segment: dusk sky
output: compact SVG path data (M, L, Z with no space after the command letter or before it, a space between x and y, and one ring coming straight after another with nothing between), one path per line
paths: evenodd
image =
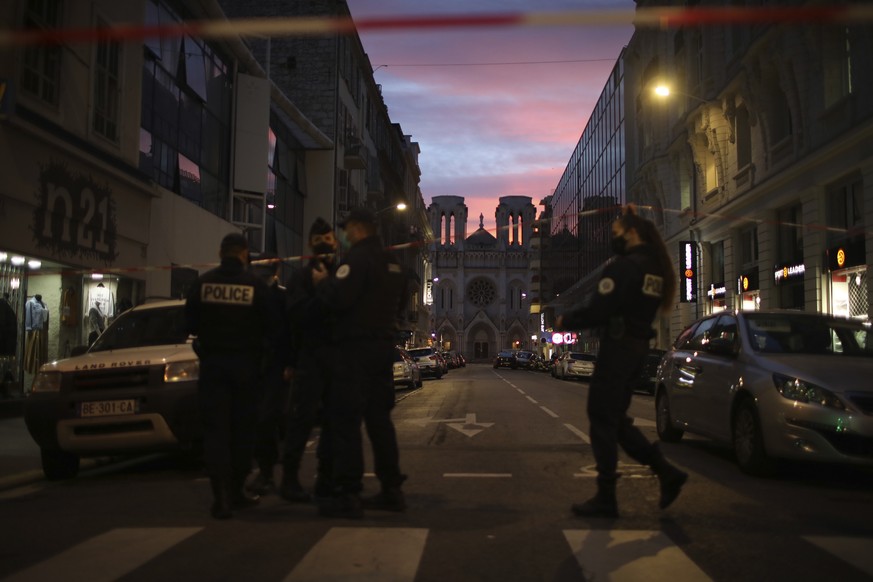
M485 228L494 233L494 214L500 195L529 195L535 205L554 190L620 52L634 32L631 23L623 26L462 28L453 30L361 31L361 38L391 117L420 146L421 190L427 206L436 195L462 195L469 209L467 233L471 234L478 226L480 212L484 215ZM535 11L542 12L592 9L633 10L634 0L540 0L535 3L519 0L444 0L438 3L403 0L347 0L354 18L476 14Z

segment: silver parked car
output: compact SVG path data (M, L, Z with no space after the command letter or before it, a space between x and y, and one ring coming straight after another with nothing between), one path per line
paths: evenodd
M702 319L685 329L662 359L656 382L657 431L662 441L677 442L686 430L732 446L741 469L750 474L766 474L773 471L775 458L799 459L873 466L873 341L870 324L816 313L785 311L755 311L717 314Z
M413 389L422 386L421 372L418 366L405 349L395 347L393 369L395 388L402 387Z
M589 378L593 375L597 357L593 354L582 352L566 352L557 360L553 374L557 378L564 380L576 378Z

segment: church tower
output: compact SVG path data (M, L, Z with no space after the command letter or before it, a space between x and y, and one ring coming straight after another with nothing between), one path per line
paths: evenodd
M436 247L453 247L457 250L463 250L466 237L466 225L468 209L464 202L464 198L459 196L434 196L428 210L431 228L435 238L434 242Z
M499 204L496 210L497 238L500 243L500 248L505 249L524 247L529 247L533 231L533 227L536 217L536 208L532 203L532 198L528 196L507 196L499 198Z

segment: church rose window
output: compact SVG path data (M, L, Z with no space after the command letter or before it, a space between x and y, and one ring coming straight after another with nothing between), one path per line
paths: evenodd
M492 282L485 279L476 279L469 285L467 295L471 302L478 307L485 307L493 302L496 294L496 289Z

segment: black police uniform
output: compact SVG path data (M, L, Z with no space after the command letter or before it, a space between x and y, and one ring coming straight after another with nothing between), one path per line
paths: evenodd
M619 255L606 265L596 291L587 306L575 309L562 316L562 327L567 330L600 327L600 349L590 387L588 403L592 447L598 470L598 484L614 483L617 476L617 443L633 458L642 464L651 465L660 454L626 414L632 398L632 380L638 376L649 348L649 341L654 335L652 324L662 300L663 274L653 248L645 243L630 248L626 255Z
M321 428L317 451L318 465L315 492L317 496L325 496L330 494L332 475L330 424L322 413L323 405L329 391L332 373L337 364L337 351L333 344L334 315L329 308L316 298L311 269L318 263L325 266L332 275L333 269L329 264L314 258L307 265L293 270L286 282L288 313L293 348L291 366L294 370L283 455L283 482L279 493L288 501L305 501L309 498L300 485L298 475L305 447L315 426L320 423Z
M405 296L405 281L400 264L383 246L378 236L372 235L359 241L351 247L335 275L320 282L316 289L319 298L334 309L336 316L335 334L343 360L342 365L335 367L328 408L333 437L334 487L343 497L356 496L361 492L364 466L361 430L362 418L373 448L375 472L384 490L398 488L404 479L399 467L399 454L395 429L390 414L395 404L393 377L393 352L397 331L397 321Z
M263 391L260 404L255 436L254 458L259 470L259 476L250 487L255 493L264 494L272 487L273 468L279 460L279 444L284 439L289 401L289 382L284 379L285 368L291 365L291 339L287 321L286 288L274 281L269 287L269 299L272 303L273 311L279 319L275 345L267 346L263 372Z
M198 389L202 421L204 426L204 460L216 499L213 514L225 512L226 518L228 507L244 503L243 484L251 468L254 433L259 397L259 383L265 347L275 340L277 318L269 300L269 290L264 282L250 271L236 258L223 258L220 266L202 275L192 289L186 301L186 315L189 332L197 336L195 349L200 358L200 374Z

